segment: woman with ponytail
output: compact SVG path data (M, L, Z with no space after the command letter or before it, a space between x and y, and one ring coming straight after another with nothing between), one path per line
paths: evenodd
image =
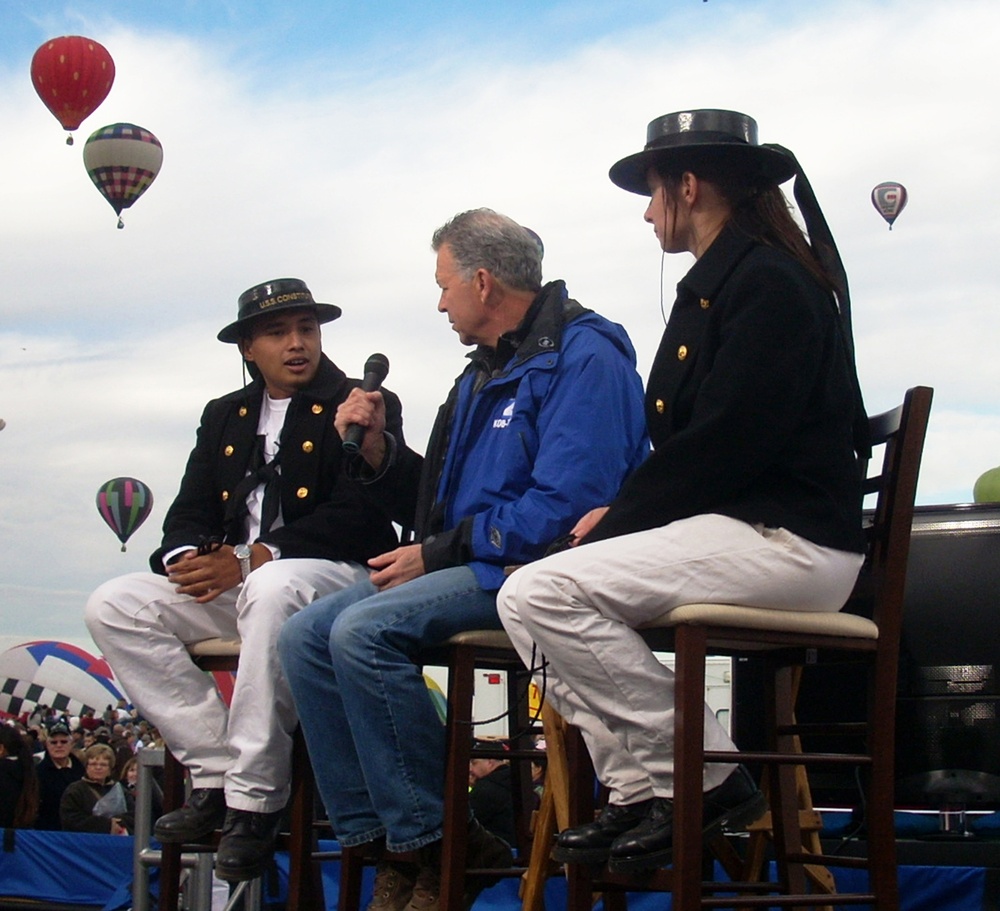
M826 223L794 155L779 146L759 145L754 118L726 110L692 110L666 115L649 123L646 148L615 163L609 176L619 187L650 198L644 214L663 254L692 254L695 261L679 285L647 383L644 411L654 452L626 481L615 500L580 519L571 548L514 572L497 599L502 621L526 663L536 646L546 662L546 698L584 735L600 781L610 790L610 803L594 822L560 832L553 857L560 862L603 863L620 872L642 871L670 863L672 844L674 678L647 647L635 629L681 604L704 602L763 605L777 609L838 611L848 599L863 560L862 498L856 453L865 451L867 423L855 375L846 278ZM719 763L705 766L705 835L749 824L767 807L746 768ZM706 750L732 750L732 741L711 712L706 710ZM793 219L780 185L792 177L809 238Z

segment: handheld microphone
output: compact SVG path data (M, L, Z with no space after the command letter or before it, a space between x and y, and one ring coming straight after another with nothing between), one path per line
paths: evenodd
M378 391L389 370L389 362L385 355L378 353L371 355L365 363L361 389L365 392ZM365 428L357 424L350 424L341 443L344 452L352 455L359 452L361 443L364 436Z

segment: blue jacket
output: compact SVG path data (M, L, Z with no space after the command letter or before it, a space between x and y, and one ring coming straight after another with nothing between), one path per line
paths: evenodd
M641 381L635 369L635 353L624 329L569 299L563 282L548 283L539 293L518 330L502 338L497 350L478 348L440 410L424 458L401 445L391 466L377 482L397 521L415 529L427 572L468 564L485 590L498 589L504 580L504 566L536 560L586 512L613 500L625 478L648 456Z

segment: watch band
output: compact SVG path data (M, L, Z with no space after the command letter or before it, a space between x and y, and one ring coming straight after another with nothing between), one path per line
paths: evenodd
M249 547L244 545L234 549L234 554L238 560L242 581L246 580L251 571L251 556Z

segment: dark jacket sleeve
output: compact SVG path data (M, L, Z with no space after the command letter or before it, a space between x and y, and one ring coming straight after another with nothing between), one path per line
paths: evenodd
M224 504L217 492L213 441L218 434L212 430L218 422L220 410L216 400L208 403L203 411L197 432L195 445L189 456L181 481L178 493L168 510L164 519L162 544L150 557L150 566L153 572L164 574L162 559L164 554L184 545L197 545L202 537L224 536Z
M397 397L383 391L386 404L386 431L391 437L387 454L387 462L377 474L370 476L370 472L360 455L349 459L347 470L351 478L360 482L370 496L391 518L393 522L408 530L413 529L416 521L417 502L424 457L407 446L403 438L402 429L401 408Z

